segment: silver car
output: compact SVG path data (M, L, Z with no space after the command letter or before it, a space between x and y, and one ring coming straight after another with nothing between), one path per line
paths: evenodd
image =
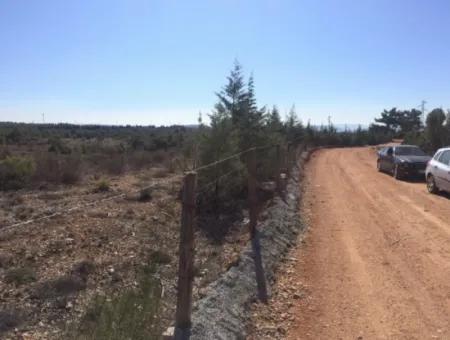
M430 161L429 161L425 172L428 191L431 193L438 193L439 191L443 191L450 192L450 147L446 147L438 150Z

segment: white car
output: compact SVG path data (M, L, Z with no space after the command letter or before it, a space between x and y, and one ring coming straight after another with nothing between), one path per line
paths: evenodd
M439 191L443 191L450 192L450 147L446 147L438 150L433 157L428 163L425 173L426 176L427 188L430 193L438 193Z

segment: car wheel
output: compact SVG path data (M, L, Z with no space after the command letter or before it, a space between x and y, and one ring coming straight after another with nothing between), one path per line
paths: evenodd
M381 166L381 161L379 160L377 160L377 169L380 173L382 171Z
M433 175L429 175L427 178L427 186L428 192L434 194L438 193L439 190L435 182L434 177Z
M399 167L398 165L395 165L393 173L393 177L398 180L400 180L402 178Z

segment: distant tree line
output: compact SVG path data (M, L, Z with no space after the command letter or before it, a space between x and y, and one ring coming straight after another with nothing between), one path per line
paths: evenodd
M404 139L404 143L418 145L426 151L430 153L434 152L439 148L450 145L450 111L445 112L442 108L436 108L430 111L427 115L424 124L422 120L422 112L416 109L408 110L398 110L396 107L389 110L385 110L381 113L381 117L375 119L375 123L371 125L369 129L381 131L391 135L395 138L399 138Z
M191 144L197 127L175 126L162 127L148 126L116 126L94 125L52 124L32 124L5 122L0 122L0 190L16 189L51 184L74 184L90 174L98 176L109 175L119 175L130 170L138 170L151 167L159 167L171 172L185 167L183 153L187 145Z
M135 149L142 149L153 151L160 149L166 149L183 145L186 139L192 134L196 127L192 126L175 125L169 126L137 126L127 125L123 126L105 125L79 125L63 123L55 124L36 124L5 122L0 122L0 141L3 145L18 144L26 144L39 143L47 141L53 144L61 144L63 139L90 140L101 140L109 138L122 141L128 147Z

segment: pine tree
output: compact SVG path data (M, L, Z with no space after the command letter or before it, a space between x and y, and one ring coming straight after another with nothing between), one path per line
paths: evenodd
M215 105L213 112L209 115L210 119L210 128L208 132L204 137L204 143L202 143L202 163L205 164L218 160L236 152L237 152L236 134L233 127L232 120L228 111L223 104L220 102Z
M244 109L241 118L237 127L239 136L239 145L241 150L244 150L254 146L261 145L263 142L263 129L265 113L265 107L258 109L255 94L253 74L251 75L248 81Z
M285 138L284 137L284 127L277 107L273 106L272 110L270 112L267 116L266 122L267 134L270 138L272 143L275 144L279 144L283 142Z
M216 94L219 99L219 103L223 106L227 115L231 117L233 125L238 126L241 120L245 110L247 95L245 88L244 80L242 72L242 67L238 61L236 60L234 64L234 67L230 74L227 78L228 83L220 92Z
M306 143L310 144L314 144L315 142L316 137L315 136L315 131L310 122L310 120L309 119L305 129L305 135Z
M303 125L299 119L296 113L295 105L292 105L292 106L286 119L285 126L287 141L291 143L295 143L299 142L302 137L303 137L304 133Z

